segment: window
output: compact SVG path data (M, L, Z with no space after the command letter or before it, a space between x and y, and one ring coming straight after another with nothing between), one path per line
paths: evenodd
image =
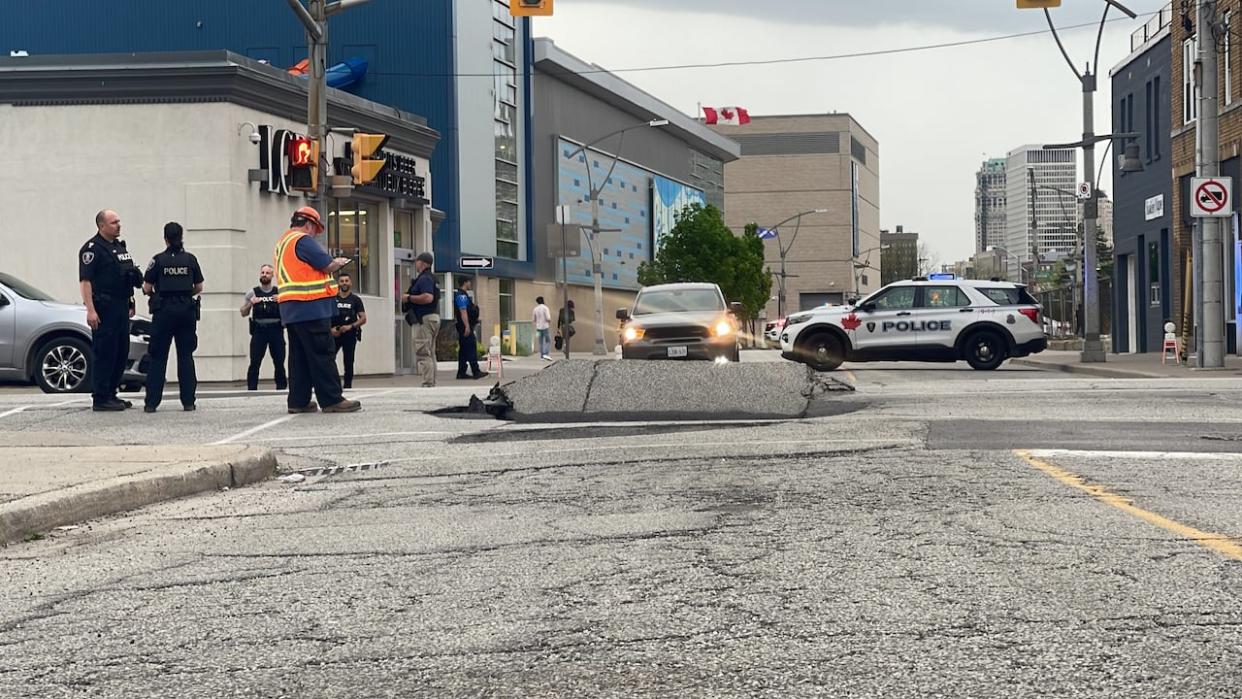
M916 287L911 286L895 287L881 292L867 302L873 304L877 310L902 310L914 308L915 303Z
M498 256L513 259L518 258L520 253L519 236L519 200L518 153L516 106L518 102L516 37L516 25L510 14L508 0L493 0L493 52L494 102L496 205L496 248Z
M1224 12L1223 31L1224 84L1224 104L1229 105L1233 101L1232 90L1231 29L1232 11Z
M970 302L964 293L956 286L947 286L943 287L924 287L924 293L923 308L956 308L969 306Z
M1153 88L1153 81L1148 81L1145 86L1145 126L1144 131L1145 145L1144 152L1147 162L1151 163L1153 148L1154 131L1152 122L1155 106Z
M333 210L328 211L327 245L332 255L354 260L354 264L345 268L352 276L356 293L368 295L378 295L380 291L379 277L380 273L376 258L382 249L380 235L379 208L377 204L352 199L336 200Z
M1161 155L1160 146L1161 142L1160 133L1161 126L1159 121L1161 101L1166 97L1161 91L1161 78L1158 76L1153 79L1153 105L1151 121L1152 121L1153 143L1151 154L1152 160L1158 160Z
M510 323L516 319L515 306L515 282L511 279L499 279L499 306L500 320L502 331L507 330Z
M1031 305L1039 303L1024 289L1009 287L1001 287L997 288L984 288L978 290L998 305L1006 306L1009 305Z
M1155 242L1148 243L1148 258L1149 268L1148 281L1152 284L1158 284L1160 281L1160 268L1159 245Z
M1182 89L1183 123L1188 125L1197 119L1197 104L1195 92L1194 73L1194 65L1197 52L1197 42L1194 36L1183 41L1182 80Z

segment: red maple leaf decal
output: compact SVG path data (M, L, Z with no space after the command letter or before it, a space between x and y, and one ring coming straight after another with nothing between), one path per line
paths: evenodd
M861 326L862 323L855 313L852 313L841 320L841 325L847 330L854 330Z

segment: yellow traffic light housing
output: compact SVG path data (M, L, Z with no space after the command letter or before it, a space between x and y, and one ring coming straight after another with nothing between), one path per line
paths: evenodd
M314 193L318 192L319 158L320 154L319 145L316 141L304 136L299 136L289 140L287 156L289 165L288 178L288 189L295 191L310 192Z
M390 138L386 134L375 134L355 133L352 139L351 146L351 154L353 162L351 172L355 186L368 184L377 178L387 164L386 157L379 153Z
M1061 6L1061 0L1016 0L1016 5L1017 9L1049 9Z
M510 11L512 16L517 17L542 16L553 16L553 0L510 0Z

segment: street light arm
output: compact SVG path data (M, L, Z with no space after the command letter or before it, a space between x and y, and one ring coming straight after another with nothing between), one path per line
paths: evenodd
M601 190L606 187L612 176L619 161L619 158L614 158L609 170L601 184ZM621 137L617 150L618 153L622 152L623 148L626 131L622 131L620 135ZM598 193L592 195L596 196Z
M371 0L335 0L325 5L325 15L329 17L350 7L360 5L370 1Z
M800 230L800 227L802 215L797 216L797 221L794 234L790 241L789 246L785 248L784 253L782 254L786 254L791 250ZM779 236L778 238L778 244L779 242Z
M1048 9L1044 7L1043 11L1047 22L1053 36L1064 58L1077 79L1081 80L1083 76L1074 65L1072 60L1069 56L1067 51L1061 40L1054 24L1052 20L1051 15Z
M648 120L611 132L592 141L578 148L565 157L572 158L583 153L594 146L610 138L638 128L649 127L653 125L653 120ZM297 0L288 0L291 2L297 2Z
M1109 11L1112 9L1112 3L1106 0L1105 6L1101 21L1099 26L1095 48L1094 60L1092 64L1091 68L1098 76L1099 70L1099 56L1103 32L1106 24Z

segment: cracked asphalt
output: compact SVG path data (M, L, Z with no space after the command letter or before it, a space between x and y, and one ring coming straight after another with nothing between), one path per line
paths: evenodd
M31 406L0 420L0 432L75 432L75 438L139 444L168 441L251 443L280 449L283 470L365 465L369 469L177 500L0 550L0 697L1236 697L1242 694L1242 562L1215 549L1242 538L1241 380L1107 380L1011 368L987 375L951 366L867 365L834 374L855 384L855 411L814 419L712 423L524 425L430 416L427 410L464 402L468 389L368 391L359 415L302 416L235 438L282 416L280 396L205 395L196 414L100 415L39 396L0 392L0 411Z

